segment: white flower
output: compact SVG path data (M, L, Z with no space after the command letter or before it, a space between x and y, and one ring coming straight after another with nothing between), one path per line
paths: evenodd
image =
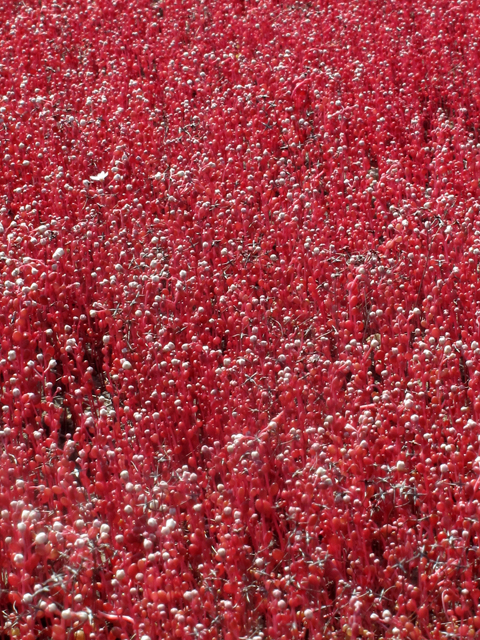
M166 525L172 532L176 527L176 522L173 518L169 518L166 523Z
M95 181L103 181L108 176L108 172L104 171L101 171L100 173L94 176L90 176L90 180Z

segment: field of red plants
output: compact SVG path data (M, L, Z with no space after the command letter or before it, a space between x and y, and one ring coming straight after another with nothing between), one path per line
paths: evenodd
M0 0L0 640L348 640L477 638L480 633L480 297L478 280L480 248L480 14L476 0L310 0Z

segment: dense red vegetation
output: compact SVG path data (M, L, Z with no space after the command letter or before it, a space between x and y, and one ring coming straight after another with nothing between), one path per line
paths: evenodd
M122 0L0 1L0 371L2 407L0 427L0 605L3 639L120 639L289 640L476 637L480 628L479 551L480 324L478 303L480 146L479 15L477 1L421 0L278 1Z

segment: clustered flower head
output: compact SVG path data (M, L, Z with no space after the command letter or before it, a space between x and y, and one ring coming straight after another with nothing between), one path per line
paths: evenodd
M480 68L478 64L479 13L475 0L286 2L282 0L54 0L48 2L0 0L0 52L0 628L4 638L68 640L163 639L236 640L411 639L476 638L480 628L479 552L480 476L480 314L478 284L480 245Z

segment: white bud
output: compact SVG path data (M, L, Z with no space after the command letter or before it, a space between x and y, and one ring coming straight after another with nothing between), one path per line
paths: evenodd
M46 533L45 532L41 532L37 534L35 538L35 544L40 545L45 545L48 541L48 537Z

